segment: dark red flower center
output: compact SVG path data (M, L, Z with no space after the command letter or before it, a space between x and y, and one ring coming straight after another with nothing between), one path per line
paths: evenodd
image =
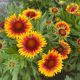
M31 39L29 41L28 39L27 45L30 47L34 47L36 43L36 41Z
M19 22L16 22L15 26L17 26L14 28L18 29L21 29L23 26L23 24Z
M58 9L56 8L52 8L52 12L55 13L59 12L58 11Z
M78 7L74 6L72 7L71 7L70 11L72 12L76 10L76 8Z
M26 15L31 18L32 18L36 16L36 13L32 11L29 11Z
M21 33L25 31L25 24L21 21L17 21L13 23L13 25L12 30L16 33Z
M0 42L0 50L2 48L2 44Z
M48 68L52 68L54 65L54 61L52 61L50 60L49 62L49 59L46 63L46 65Z
M59 33L61 36L65 36L66 34L66 33L65 29L59 29Z
M46 69L53 69L55 67L56 63L56 57L50 56L49 57L49 58L45 60L45 61L44 65Z
M31 51L36 50L39 46L40 43L39 42L36 38L29 38L26 40L25 41L24 45L27 50Z
M62 53L64 50L65 49L61 46L57 47L56 50L60 53Z

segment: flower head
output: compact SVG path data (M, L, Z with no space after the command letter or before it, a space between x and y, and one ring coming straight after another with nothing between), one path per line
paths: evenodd
M51 14L54 14L58 13L59 9L56 7L52 7L49 9Z
M42 35L36 32L33 31L31 32L21 36L20 39L17 40L19 49L19 53L24 56L26 57L30 57L30 58L34 57L34 56L42 51L42 46L43 48L46 44L46 41L45 40L42 36Z
M68 58L68 54L70 54L71 50L71 49L68 43L63 41L60 41L58 46L56 48L52 48L58 51L62 56L62 59L67 59Z
M8 36L12 38L16 38L24 34L25 34L25 33L30 31L32 27L32 25L28 19L29 18L24 17L26 16L20 15L19 15L17 19L16 15L13 15L11 16L10 17L6 19L4 29L5 27L5 30Z
M68 13L74 14L78 11L79 7L78 4L74 3L69 3L71 4L67 5L66 10Z
M67 23L63 21L60 21L56 23L55 26L56 30L56 34L57 34L62 37L64 37L64 38L68 36L70 32L70 27Z
M27 9L23 11L23 15L24 15L29 18L32 19L39 19L41 16L41 11L33 9L28 9L30 8Z
M59 73L60 72L61 72L63 64L62 63L62 59L60 54L59 54L54 50L50 51L49 50L48 54L44 54L42 57L42 58L43 59L38 61L39 71L46 76L50 77L55 76L55 74Z

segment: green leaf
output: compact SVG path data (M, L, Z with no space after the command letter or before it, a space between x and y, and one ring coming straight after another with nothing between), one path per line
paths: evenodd
M7 12L8 16L15 14L13 13L17 14L21 13L21 12L23 8L23 6L19 6L16 2L13 1L10 5L7 6Z
M31 77L28 73L28 71L25 75L25 77L24 75L22 80L31 80Z
M41 80L40 77L40 76L37 69L32 65L34 64L31 64L32 70L35 80Z
M11 80L9 79L10 75L7 73L6 74L2 74L4 75L0 78L0 80Z
M80 71L80 63L78 63L77 66L77 70Z
M73 80L80 80L80 73L77 73L76 72L75 77Z
M72 80L72 78L67 75L66 76L65 80Z
M18 67L14 68L14 69L12 73L12 77L13 75L12 80L18 80L18 79L19 67Z

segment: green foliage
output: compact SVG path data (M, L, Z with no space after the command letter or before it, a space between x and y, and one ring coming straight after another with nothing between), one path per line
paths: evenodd
M65 80L71 80L73 79L68 76L66 76Z

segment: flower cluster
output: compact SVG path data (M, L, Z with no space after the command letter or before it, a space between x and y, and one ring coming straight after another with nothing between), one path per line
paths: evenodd
M64 59L68 58L68 54L70 54L71 50L71 49L67 42L61 41L59 43L57 47L52 47L53 49L46 54L44 53L43 52L43 47L47 47L48 46L45 46L49 44L42 34L37 31L33 30L34 26L33 27L32 21L39 20L37 19L41 18L41 13L42 15L41 11L35 9L31 9L29 8L25 10L21 13L23 14L17 14L19 15L14 14L7 18L6 18L4 26L5 31L8 37L9 37L16 40L17 42L18 51L20 54L21 55L27 58L33 58L38 54L43 53L42 57L42 59L38 61L38 65L39 69L38 70L43 74L46 76L51 77L56 75L54 74L56 74L62 70L63 66L63 59ZM65 40L63 39L66 38L70 33L70 26L67 22L63 21L60 21L56 22L53 28L54 29L55 27L55 32L52 34L55 34L60 37L61 37L61 40ZM52 14L50 15L56 15L54 14L58 13L58 8L54 7L49 9ZM49 21L45 21L47 22L46 24L50 25L50 22Z
M66 73L68 70L72 71L70 70L74 70L78 67L75 67L75 69L72 67L74 63L77 64L79 60L78 59L80 56L79 54L74 54L76 53L80 53L80 29L80 22L79 18L80 14L80 8L78 3L73 2L68 4L69 3L64 3L69 1L68 0L66 1L59 0L59 2L55 1L55 4L57 5L52 6L49 8L46 7L47 10L45 11L41 10L42 8L41 6L39 11L39 9L33 8L21 9L21 11L19 12L12 13L3 21L1 22L0 20L0 28L1 32L0 39L0 56L3 52L4 54L0 57L5 58L3 57L6 53L7 56L6 56L4 61L3 62L6 67L6 69L11 71L12 75L14 72L13 72L15 69L15 72L17 67L19 72L20 69L22 73L18 75L20 75L24 77L22 74L24 73L24 75L29 77L32 80L33 80L32 77L33 77L37 79L34 80L39 80L36 77L39 77L38 76L42 77L43 75L47 77L53 77L60 73L65 71ZM22 80L26 80L26 78L22 78ZM27 1L31 3L34 1L32 0L33 1ZM6 57L7 58L9 59L6 60ZM35 1L36 3L38 2L36 1ZM76 59L71 59L74 58ZM11 59L10 57L11 55ZM33 76L37 76L35 77ZM68 69L69 68L71 69ZM21 70L22 69L24 70Z

